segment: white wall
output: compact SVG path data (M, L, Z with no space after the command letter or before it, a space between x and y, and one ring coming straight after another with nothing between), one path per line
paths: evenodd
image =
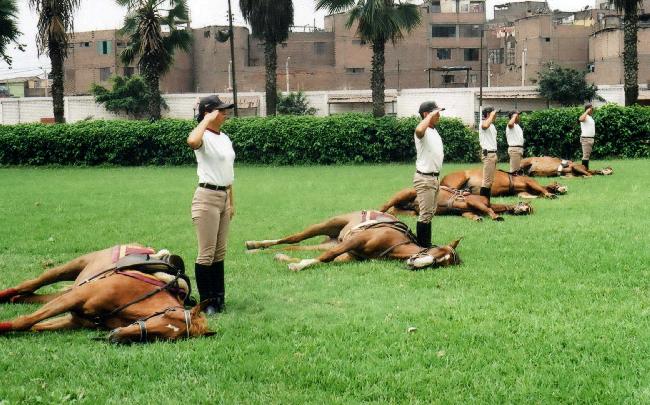
M442 115L448 117L457 117L469 125L474 125L475 113L478 109L479 88L458 88L450 89L435 88L431 89L406 89L399 91L387 89L386 94L396 97L395 114L400 117L417 115L418 106L424 101L433 100L446 109ZM38 122L41 118L53 116L51 98L0 98L0 124L10 124L30 122ZM65 114L67 122L74 122L88 118L99 119L115 119L120 117L108 112L101 106L95 103L92 96L76 96L74 97L65 97ZM358 110L363 107L328 104L329 95L364 96L371 96L371 90L354 90L352 91L324 91L306 92L305 95L311 106L317 109L316 115L323 116L337 112ZM193 107L197 98L208 94L169 94L163 95L170 109L163 114L168 117L189 119L193 117ZM624 104L623 85L599 86L599 95L609 102ZM546 102L540 99L517 99L517 108L524 110L541 109L546 107ZM265 115L266 109L264 93L258 92L242 92L237 96L260 100L257 109L259 115ZM502 97L493 99L484 98L484 106L493 104L500 108L514 108L514 97L505 99ZM504 94L529 91L534 88L504 88L492 87L483 89L487 92ZM231 94L222 93L218 96L231 100Z

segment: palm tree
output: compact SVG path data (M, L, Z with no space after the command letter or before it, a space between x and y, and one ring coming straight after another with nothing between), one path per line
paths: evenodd
M161 98L159 85L161 76L168 72L174 62L174 54L176 50L188 51L191 46L191 35L184 25L189 22L189 15L186 0L116 0L118 4L127 7L128 11L121 34L128 36L128 45L121 53L121 59L126 64L130 64L139 57L138 66L150 93L149 117L153 120L161 119ZM170 8L166 9L160 8L166 2ZM163 34L163 27L169 30Z
M16 22L17 18L17 8L14 0L0 0L0 60L4 60L7 64L11 66L12 59L7 53L7 48L10 43L15 43L22 51L22 45L18 44L18 38L21 33L18 29Z
M64 111L64 73L63 69L64 61L67 56L67 51L69 39L68 32L73 32L74 12L79 6L81 0L29 0L30 7L38 13L37 32L37 47L39 55L48 53L51 63L52 86L51 91L53 102L53 111L56 124L65 122Z
M642 0L613 0L615 6L619 12L623 10L624 50L623 60L624 68L624 80L625 106L636 104L638 99L638 54L637 50L638 36L638 7Z
M244 19L251 25L253 36L264 41L265 64L266 76L265 91L267 115L275 115L277 106L277 79L276 75L277 65L277 53L276 48L278 43L281 43L288 38L290 28L293 24L294 14L293 5L291 0L240 0L240 6Z
M317 0L316 10L325 8L331 13L337 13L349 11L349 15L346 25L349 30L355 22L358 23L357 35L371 45L373 53L372 60L372 68L370 85L372 90L373 110L373 115L377 117L385 115L384 93L385 85L384 67L385 63L385 45L390 40L393 44L404 37L404 31L409 33L421 23L421 16L417 5L411 4L406 4L393 0Z

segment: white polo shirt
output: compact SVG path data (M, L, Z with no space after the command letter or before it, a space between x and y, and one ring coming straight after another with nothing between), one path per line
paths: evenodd
M423 173L440 173L444 158L444 152L442 140L437 130L431 127L427 128L423 137L419 139L416 134L414 136L417 155L416 164L416 169Z
M595 137L595 122L592 116L588 115L587 116L584 122L580 121L581 131L581 137L587 137L591 138Z
M495 126L492 123L488 129L484 129L482 125L479 128L479 140L481 149L493 151L497 150L497 131Z
M523 130L519 124L515 123L512 129L506 125L506 135L508 146L524 146L524 141Z
M230 139L225 133L221 132L218 134L206 128L203 138L201 147L194 150L197 161L197 172L199 179L199 183L208 183L217 186L228 186L232 184L234 180L234 167L235 153Z

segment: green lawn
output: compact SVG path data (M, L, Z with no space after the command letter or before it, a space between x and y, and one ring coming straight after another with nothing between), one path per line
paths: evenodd
M464 263L458 267L410 273L400 262L373 262L327 265L293 274L267 254L245 255L244 240L278 237L338 213L377 207L394 192L411 184L411 165L320 167L237 167L236 172L237 215L233 221L226 267L228 312L210 321L219 334L207 339L119 347L90 339L106 333L94 331L4 335L0 337L0 404L81 402L100 403L394 403L650 402L650 208L650 161L591 162L594 167L613 165L614 176L559 180L569 186L569 194L556 200L535 200L536 213L529 217L506 217L506 221L475 223L459 217L434 217L434 242L442 244L464 235L459 251ZM194 167L151 168L0 168L0 289L42 272L43 261L62 262L81 254L120 243L135 241L181 254L192 268L196 246L189 207L196 180ZM34 310L35 306L1 305L1 321ZM445 165L446 173L465 166Z

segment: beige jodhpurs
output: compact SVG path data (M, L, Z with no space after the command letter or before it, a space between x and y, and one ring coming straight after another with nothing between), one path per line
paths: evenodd
M486 188L491 188L494 180L496 168L497 160L497 152L490 152L486 154L482 153L481 155L481 159L483 163L483 176L482 183L481 187Z
M589 160L593 148L594 142L594 138L589 138L581 137L581 143L583 156L582 154L582 160Z
M521 166L521 161L523 157L524 151L523 147L508 147L508 154L510 158L510 172L513 173L519 170Z
M226 251L230 220L230 213L228 195L227 191L214 190L198 187L195 192L192 202L191 210L192 220L195 227L198 241L198 255L195 263L206 265L210 265L215 262L223 261L225 257Z
M417 201L419 208L419 213L418 222L426 223L430 223L437 207L436 201L439 187L439 182L437 177L428 175L423 175L416 172L413 178L413 182L417 195L416 201Z

